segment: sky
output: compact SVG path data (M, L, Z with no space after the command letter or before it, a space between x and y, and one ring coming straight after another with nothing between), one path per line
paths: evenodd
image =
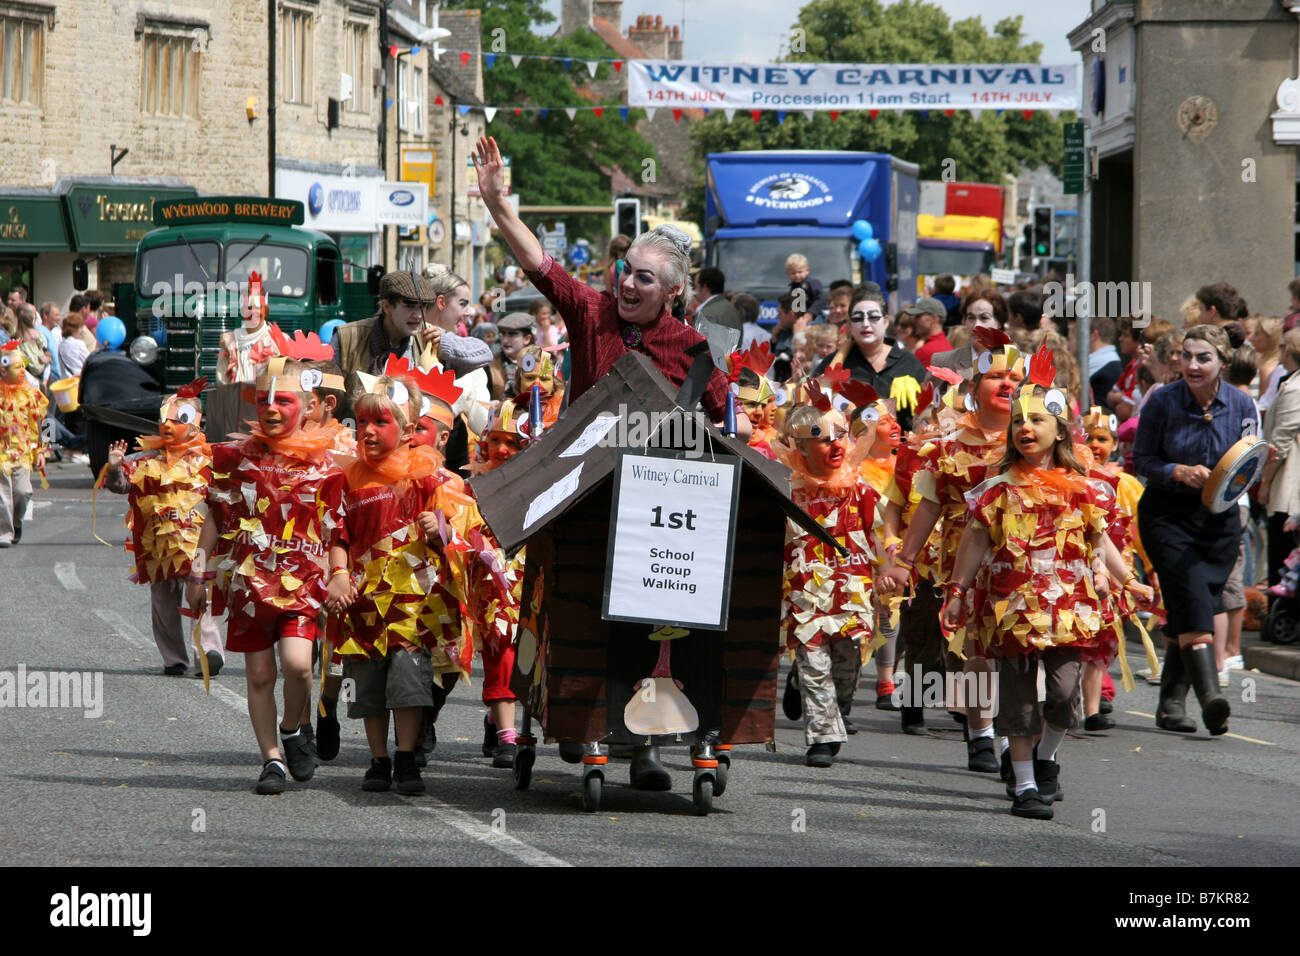
M622 32L639 14L662 15L666 24L684 24L684 59L696 60L769 62L777 57L800 4L785 0L624 0ZM1029 40L1043 43L1043 63L1076 63L1078 55L1070 50L1065 34L1089 16L1092 0L936 0L953 21L979 15L988 29L1005 16L1023 15L1023 30ZM558 27L561 0L546 0L545 7L558 18L549 28ZM737 10L744 12L738 24Z

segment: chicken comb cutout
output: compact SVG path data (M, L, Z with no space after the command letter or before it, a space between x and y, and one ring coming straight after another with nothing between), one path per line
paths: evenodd
M207 378L201 377L178 389L175 394L179 398L183 399L199 397L207 384Z
M964 381L964 377L956 370L943 367L933 366L927 366L927 371L934 377L951 385L959 385Z
M738 381L741 368L747 368L755 372L760 378L765 376L775 361L775 357L771 352L769 342L753 342L748 350L739 350L732 353L728 356L729 380L733 382Z
M1027 382L1036 384L1049 388L1054 384L1056 373L1053 352L1043 345L1030 361L1029 371Z
M977 326L971 330L971 337L985 350L992 350L1010 344L1012 340L1004 331L993 327Z
M836 366L828 369L820 376L820 380L828 387L830 391L842 392L844 384L852 379L851 373L846 369L841 366Z
M288 357L296 360L305 361L322 360L331 361L335 358L331 346L321 341L316 333L312 332L304 334L301 330L295 330L292 339L284 338L287 348L284 354Z
M415 381L424 396L434 400L438 400L449 406L455 405L463 393L463 389L455 386L455 373L450 370L431 370L427 372L411 367L407 359L390 355L385 370L385 375L408 375Z
M918 394L915 407L913 411L914 418L922 415L930 405L933 400L935 391L933 382L926 382Z
M859 408L873 404L879 400L879 396L875 389L867 383L852 379L839 389L840 393L849 400L854 408Z
M828 391L823 391L815 380L809 380L804 386L806 394L807 403L824 412L832 410L832 394Z

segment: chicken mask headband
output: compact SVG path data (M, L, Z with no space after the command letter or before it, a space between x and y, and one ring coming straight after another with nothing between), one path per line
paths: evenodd
M972 330L972 335L981 349L976 359L975 368L978 374L987 374L991 372L1012 370L1024 374L1024 358L1011 342L1010 336L998 329L986 327L977 327Z
M1112 436L1116 436L1118 424L1117 416L1106 413L1100 406L1092 406L1087 414L1082 417L1081 424L1086 433L1090 433L1099 428L1106 428Z
M1031 358L1029 374L1014 399L1020 409L1022 417L1027 419L1034 412L1053 416L1068 429L1069 423L1067 418L1068 404L1064 392L1054 386L1056 371L1051 351L1044 346Z
M160 424L174 422L180 425L192 425L200 428L202 416L202 409L199 397L207 384L206 378L199 378L181 388L174 394L165 397L160 408Z
M450 429L455 425L455 415L452 409L463 393L463 389L455 385L455 374L450 370L432 369L426 373L413 365L404 357L389 355L383 374L390 377L409 376L421 391L421 404L419 417L428 417ZM373 390L378 377L362 373L357 373L367 393Z
M26 356L20 351L18 341L14 339L0 348L0 375L17 377L27 365Z
M806 386L809 398L809 405L821 411L822 415L816 420L791 429L790 434L797 440L821 439L829 437L833 440L849 433L849 427L843 411L851 407L851 402L844 396L822 391L815 381L809 381Z

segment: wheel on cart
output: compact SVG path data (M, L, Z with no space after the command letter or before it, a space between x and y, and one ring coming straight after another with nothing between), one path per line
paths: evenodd
M705 816L711 811L713 798L715 790L715 781L712 774L701 774L695 778L693 788L693 800L696 815Z
M595 812L600 808L603 778L603 774L595 771L584 776L583 780L582 803L583 810L587 812Z
M524 746L517 749L512 769L515 782L515 790L527 790L530 784L532 770L535 760L535 751L530 747Z
M720 797L725 793L730 761L719 756L718 763L716 770L716 780L714 788L714 795Z

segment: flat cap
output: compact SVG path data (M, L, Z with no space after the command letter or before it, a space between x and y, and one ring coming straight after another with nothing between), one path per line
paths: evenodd
M436 299L436 293L431 282L421 274L416 273L414 277L410 271L392 271L384 274L379 283L379 294L381 298L398 297L431 305Z
M925 314L931 314L942 317L947 314L947 309L941 301L932 297L924 297L902 311L903 314L914 316Z
M496 323L498 330L502 332L509 330L533 331L535 326L534 320L531 314L524 312L512 312L507 314Z

